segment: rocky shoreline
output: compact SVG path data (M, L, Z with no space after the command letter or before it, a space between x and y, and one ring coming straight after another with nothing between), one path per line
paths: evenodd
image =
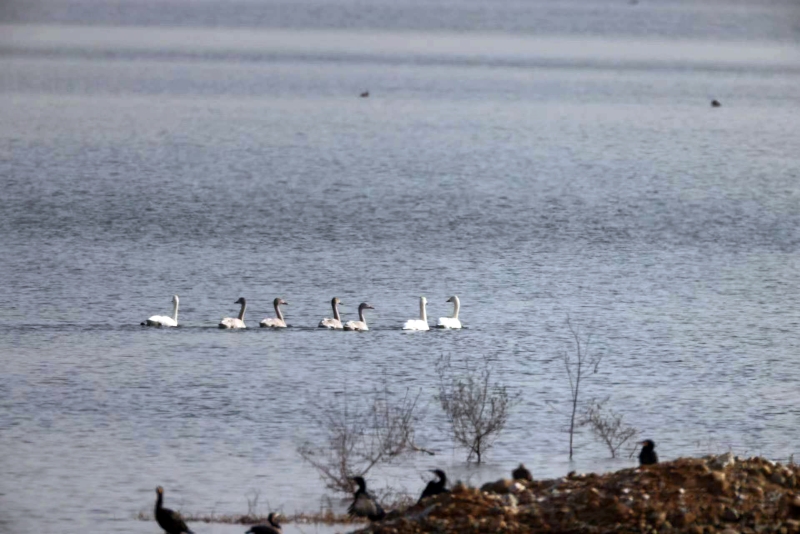
M760 457L741 459L729 453L725 455L682 459L604 474L570 474L564 478L537 481L503 480L487 484L479 489L457 484L450 493L436 496L403 511L391 513L384 521L373 523L357 532L387 534L442 533L537 532L572 534L613 532L622 533L672 533L685 532L694 534L775 533L800 533L800 468L796 464L782 465Z

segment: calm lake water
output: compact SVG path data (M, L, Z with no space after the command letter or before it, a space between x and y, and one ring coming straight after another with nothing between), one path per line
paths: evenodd
M301 441L322 442L324 431L312 422L319 407L358 402L386 381L394 394L421 393L417 442L438 455L407 457L367 477L376 489L391 485L417 495L434 466L473 483L502 476L523 460L539 478L633 466L629 448L616 461L584 430L578 435L575 462L567 460L568 384L560 354L569 349L568 315L606 357L584 385L584 399L610 397L610 405L657 445L662 459L726 451L785 460L798 452L800 405L800 118L800 7L794 2L585 1L375 1L7 0L0 5L0 488L0 532L159 532L154 522L134 521L135 513L152 510L155 485L166 486L166 505L192 512L245 513L248 495L259 492L259 510L317 511L329 501L316 473L295 452ZM465 451L454 447L437 401L436 360L441 356L491 359L495 377L521 397L504 432L480 469L465 466ZM248 298L247 325L256 328L277 295L286 299L287 330L219 331L219 318L236 315L239 296ZM374 305L368 334L321 331L314 327L338 295L348 320L363 300ZM418 297L426 295L430 322L449 313L452 293L461 297L464 331L401 332L402 322L418 316ZM181 297L180 328L161 331L138 326L149 315L169 313L173 293ZM195 532L227 534L244 528L194 524Z

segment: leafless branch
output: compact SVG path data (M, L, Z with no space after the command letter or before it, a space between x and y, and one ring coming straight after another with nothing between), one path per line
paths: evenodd
M587 335L584 342L582 340L579 327L573 325L570 317L568 315L566 323L571 335L574 345L574 355L567 350L562 353L562 357L567 374L570 386L572 408L570 417L569 434L569 458L572 459L575 426L579 400L581 382L585 377L585 373L590 370L596 374L602 359L602 354L591 353L591 335Z
M389 391L388 384L384 381L383 388L374 390L369 396L350 399L346 391L338 403L317 404L312 415L315 424L325 432L325 437L319 442L304 441L297 448L298 454L317 470L328 488L335 491L348 492L352 490L352 476L363 476L376 465L390 462L395 458L407 452L420 451L429 452L414 443L414 427L420 392L413 396L407 389L401 399L395 399Z
M462 376L457 377L449 356L441 356L436 366L440 383L438 399L450 423L454 441L469 451L467 461L471 461L474 457L479 464L484 454L491 446L508 421L509 411L516 400L510 395L506 386L491 380L492 368L488 359L484 358L482 367L475 367L469 358L465 358L465 370Z
M618 450L627 442L637 434L637 430L633 427L623 424L623 416L606 407L609 397L599 401L593 399L583 414L578 425L588 425L594 436L605 444L608 448L611 454L612 458L615 458Z

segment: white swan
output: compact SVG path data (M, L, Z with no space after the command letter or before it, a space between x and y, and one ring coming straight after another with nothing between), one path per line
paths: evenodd
M338 309L338 305L342 303L338 297L334 297L331 301L333 312L334 318L326 318L322 319L318 325L318 327L332 329L342 329L343 327Z
M177 321L178 315L179 299L178 295L173 295L172 300L173 307L172 316L165 316L155 315L148 318L145 322L141 323L142 325L153 326L175 327L178 325Z
M369 331L366 321L364 314L364 309L374 309L374 307L369 304L365 302L360 304L358 309L359 315L359 321L349 321L345 323L343 329L353 331Z
M240 297L234 304L241 304L241 308L239 313L238 318L223 318L220 322L218 326L223 329L239 329L246 328L244 321L243 321L246 308L246 301L244 297Z
M442 317L438 319L437 328L456 329L461 329L462 327L460 320L458 318L460 307L460 301L458 297L454 295L447 300L447 302L453 302L454 306L454 310L451 317Z
M424 296L420 298L420 319L414 319L406 321L403 327L403 330L414 330L425 331L429 330L429 326L427 321L426 306L427 300Z
M280 304L287 305L289 303L278 297L273 300L274 307L276 314L276 318L266 318L261 321L260 324L261 327L284 328L287 326L280 308Z

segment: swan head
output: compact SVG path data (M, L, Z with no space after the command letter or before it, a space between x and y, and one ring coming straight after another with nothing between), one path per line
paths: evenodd
M438 477L440 481L445 481L446 479L446 475L444 471L440 469L432 469L434 470L429 470L433 473Z
M237 301L234 302L234 304L246 304L246 300L244 297L240 297Z
M155 490L158 495L163 495L164 492L163 487L159 486L157 486L156 490Z
M331 304L334 306L341 304L341 302L339 298L338 297L334 297L331 301Z
M421 303L424 307L427 303L427 301L426 297L422 296L421 295L420 300Z
M452 303L458 302L458 297L454 295L449 298L448 298L446 302L454 302Z
M363 477L359 476L357 476L350 479L357 484L359 488L362 492L366 490L366 483Z
M172 299L172 303L177 304L179 302L179 298L178 295L173 295Z
M267 521L273 526L277 528L280 528L279 520L280 514L273 512L271 512L268 516Z
M285 301L279 297L276 297L274 300L274 304L275 306L282 305L288 305L288 302Z
M365 302L364 302L359 305L359 311L366 309L373 309L375 308L371 305Z

